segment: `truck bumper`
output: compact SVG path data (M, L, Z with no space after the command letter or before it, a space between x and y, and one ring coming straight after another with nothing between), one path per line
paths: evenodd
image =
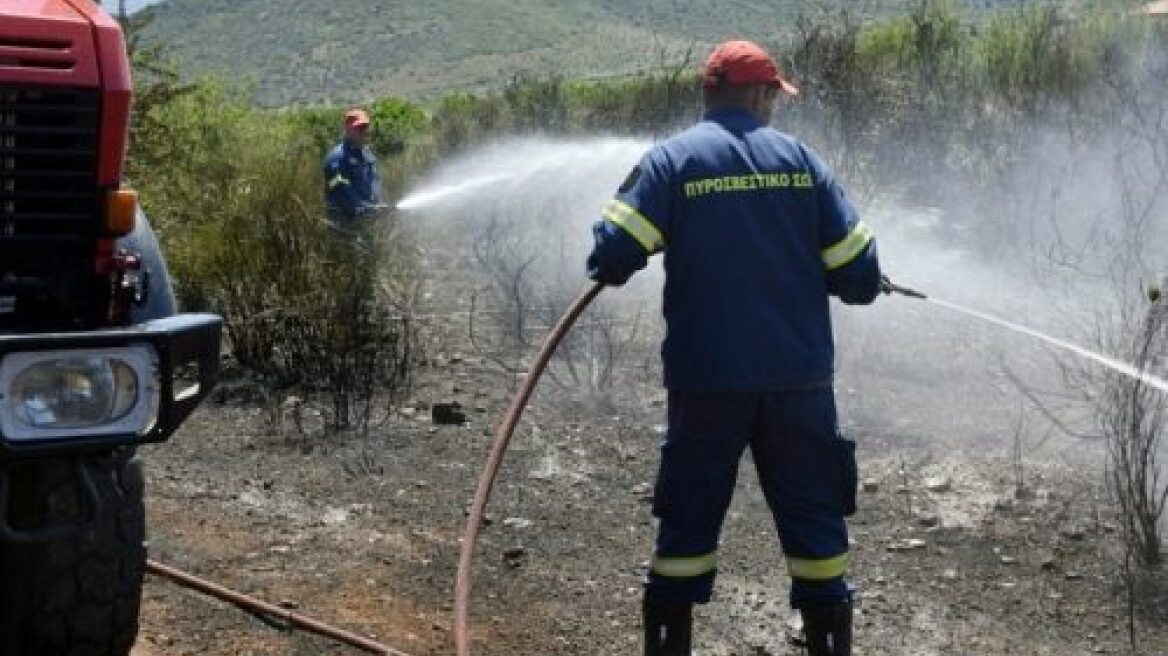
M35 435L7 435L0 425L0 461L53 456L74 456L105 451L119 447L161 442L167 440L214 387L218 377L222 318L208 314L183 314L123 328L73 333L57 333L0 335L0 364L9 356L59 351L128 347L148 345L156 356L156 375L152 383L158 387L157 408L152 421L143 429L128 433L85 435L83 430L75 429L54 433L50 430L37 430ZM9 390L0 389L0 404L10 404Z

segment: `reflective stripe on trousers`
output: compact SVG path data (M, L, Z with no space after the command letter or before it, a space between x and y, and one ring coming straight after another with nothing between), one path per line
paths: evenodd
M746 447L750 446L764 495L770 508L793 581L791 599L796 605L807 599L846 599L849 595L843 577L848 565L848 542L839 472L840 465L834 396L830 387L771 393L738 393L708 394L671 391L669 395L669 429L662 448L662 457L654 498L654 513L660 520L655 556L646 585L652 594L668 599L701 603L710 599L716 573L719 532L734 490L739 462Z

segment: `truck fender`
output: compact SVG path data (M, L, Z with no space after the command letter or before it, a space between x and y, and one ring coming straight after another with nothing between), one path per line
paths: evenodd
M169 317L177 313L175 298L165 260L154 232L145 214L139 207L133 232L118 240L117 246L139 254L141 258L144 270L148 272L148 287L145 303L131 309L131 322L136 324L146 321Z

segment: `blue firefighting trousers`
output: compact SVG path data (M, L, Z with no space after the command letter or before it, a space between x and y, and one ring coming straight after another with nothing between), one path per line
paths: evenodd
M854 443L839 437L833 390L828 386L812 388L770 393L698 393L671 391L669 395L669 420L654 497L654 513L660 520L656 551L646 584L648 594L675 601L705 603L711 596L717 564L717 547L721 525L732 498L739 462L746 446L750 446L764 495L773 515L791 581L792 606L835 603L851 597L844 575L849 562L846 519L855 510L856 470Z

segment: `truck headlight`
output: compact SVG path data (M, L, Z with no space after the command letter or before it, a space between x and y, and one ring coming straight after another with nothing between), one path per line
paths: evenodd
M9 440L28 440L107 435L142 434L149 430L156 420L159 402L158 359L153 347L145 344L127 347L25 352L12 353L0 360L0 433Z

